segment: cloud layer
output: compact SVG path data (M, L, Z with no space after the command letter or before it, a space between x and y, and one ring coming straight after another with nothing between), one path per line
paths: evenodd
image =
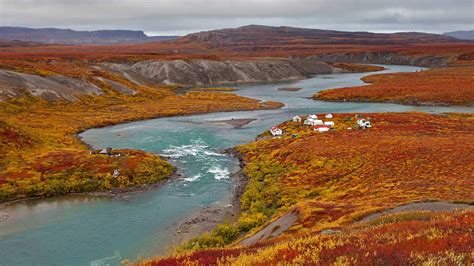
M80 30L115 29L138 29L153 34L183 34L203 30L240 26L249 24L280 25L327 29L375 31L379 32L408 31L442 32L456 30L474 29L474 0L328 0L157 0L106 0L102 1L88 0L0 0L0 26L50 27L69 28Z

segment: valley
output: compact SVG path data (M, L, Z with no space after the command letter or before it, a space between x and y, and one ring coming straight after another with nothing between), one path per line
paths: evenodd
M111 264L168 265L249 264L354 263L382 264L425 263L468 264L472 261L473 177L474 157L470 154L473 147L474 43L448 36L424 33L389 33L349 32L250 25L244 27L200 32L156 42L139 33L128 32L124 38L137 34L139 41L117 41L109 38L78 43L77 36L97 33L75 33L72 39L49 44L32 40L1 40L0 45L0 246L0 264L17 265L41 264L90 265ZM323 117L331 112L335 126L324 133L318 133L310 126L290 121L293 117L314 114ZM374 124L371 129L359 129L355 121L363 116ZM281 137L272 137L268 130L276 125L284 131Z

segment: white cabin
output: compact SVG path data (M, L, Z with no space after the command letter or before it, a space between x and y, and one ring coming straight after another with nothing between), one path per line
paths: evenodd
M360 128L371 128L372 126L371 127L371 122L365 119L360 119L357 121L357 125L358 124Z
M335 125L333 121L327 121L323 123L325 124L323 125L330 127L334 127Z
M302 117L297 116L293 117L292 121L295 122L301 123L302 119L300 118Z
M315 119L317 120L313 119L306 119L304 123L304 124L313 126L320 125L324 125L324 122L321 120Z
M314 127L314 131L318 131L320 133L327 132L331 129L329 127L325 126L314 126L313 129Z
M315 127L317 125L324 125L324 124L323 120L315 120L314 123Z
M327 114L326 113L325 118L330 119L334 118L333 117L333 115L331 114Z
M269 130L273 137L274 136L281 136L283 133L283 131L279 128L275 126L273 127Z
M309 119L317 120L318 118L318 116L314 114L312 114L308 116L308 120Z

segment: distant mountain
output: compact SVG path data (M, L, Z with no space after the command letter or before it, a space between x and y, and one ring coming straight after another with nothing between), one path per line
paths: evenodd
M15 40L11 41L1 40L0 38L0 46L1 48L10 47L28 47L40 45L39 43L31 42L27 42Z
M447 32L442 35L444 35L449 36L460 39L465 40L474 40L474 30L469 30L471 31L459 31Z
M283 50L286 47L305 47L317 45L348 44L373 45L393 45L423 43L443 43L460 42L460 40L449 36L434 34L415 32L405 32L385 34L383 33L359 32L350 32L327 30L287 27L286 26L276 27L255 25L243 26L245 27L215 30L193 33L177 39L173 42L188 43L198 43L206 45L212 48L221 48L233 50L260 49L266 49L270 47L278 47Z
M130 43L141 43L165 40L171 40L176 38L178 36L157 36L151 37L146 35L143 31L121 30L110 30L88 31L76 31L68 29L48 28L43 28L39 29L20 27L0 27L0 41L11 41L32 42L46 44L107 44Z

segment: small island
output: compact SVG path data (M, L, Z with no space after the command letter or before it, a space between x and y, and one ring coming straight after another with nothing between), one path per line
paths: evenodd
M250 118L244 118L242 119L230 119L226 120L212 121L212 123L218 123L227 124L232 126L235 128L240 128L258 119Z
M278 91L282 91L295 92L300 91L303 89L301 88L296 88L288 87L284 87L282 88L278 88Z
M238 89L227 87L210 87L208 88L193 88L192 91L199 91L216 92L230 92L235 91Z

